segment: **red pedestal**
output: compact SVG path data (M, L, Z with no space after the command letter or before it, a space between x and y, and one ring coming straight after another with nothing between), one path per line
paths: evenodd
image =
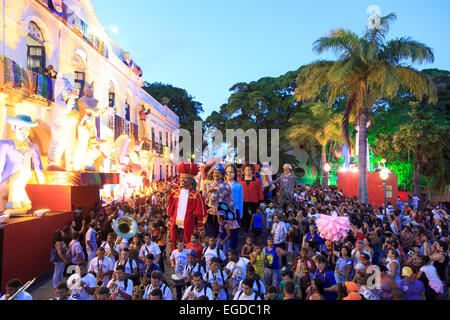
M26 188L26 191L32 203L33 210L44 209L49 209L53 211L70 211L72 206L78 207L82 207L87 210L94 208L96 203L99 201L99 186L71 186L28 184Z
M8 223L0 227L0 249L2 250L1 259L1 290L4 291L7 282L13 278L17 278L21 280L23 284L53 267L53 265L50 261L50 250L51 250L54 231L61 229L74 219L73 213L69 212L51 212L42 217L11 218Z
M366 177L368 192L369 202L371 205L382 206L384 203L384 194L383 181L380 176L380 172L367 172ZM343 194L348 197L358 196L358 172L338 172L338 178L337 185L338 189L342 190ZM396 174L390 173L386 181L387 191L386 202L390 202L393 206L397 203L398 187L398 177Z

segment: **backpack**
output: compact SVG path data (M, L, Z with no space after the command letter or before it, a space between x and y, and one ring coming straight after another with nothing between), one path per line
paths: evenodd
M55 249L56 248L51 248L50 257L50 262L62 262L61 258L60 258Z
M257 293L254 289L255 295L255 301L257 296L258 296L262 299L260 300L264 300L264 294L261 293L261 283L260 276L258 275L255 276L255 282L256 280L258 290Z

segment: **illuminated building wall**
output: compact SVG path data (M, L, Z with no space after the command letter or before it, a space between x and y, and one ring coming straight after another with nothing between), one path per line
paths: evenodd
M178 138L173 132L179 128L179 118L174 112L154 99L142 89L144 83L139 75L142 71L135 63L124 63L125 52L109 38L97 18L89 0L66 0L53 2L46 0L5 0L5 6L0 2L0 35L1 55L13 61L22 68L27 69L35 68L37 73L42 73L39 67L53 66L56 71L63 74L74 86L80 87L87 83L94 83L94 97L99 101L98 108L107 110L101 117L100 124L101 137L110 143L114 143L114 114L124 119L124 130L131 135L133 124L135 133L139 125L138 113L141 103L152 110L146 121L147 137L151 140L153 127L155 138L148 151L143 152L150 170L154 168L153 177L158 180L170 176L177 165L164 155L163 146L172 147L174 154L178 147ZM38 144L45 168L50 136L50 122L53 102L49 99L39 98L34 95L28 96L16 88L6 88L0 82L0 140L12 137L5 120L7 116L13 116L20 113L30 115L32 119L40 121L40 125L30 135L31 140ZM63 3L63 7L55 9L52 4ZM78 120L74 117L72 125Z

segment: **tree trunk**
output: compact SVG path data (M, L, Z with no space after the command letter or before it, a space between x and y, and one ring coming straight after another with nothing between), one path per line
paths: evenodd
M324 145L323 147L322 145L321 161L322 179L322 186L327 186L328 184L328 172L326 172L324 168L326 163L327 163L326 150L326 145Z
M414 152L415 159L414 168L413 182L414 186L414 192L420 199L421 197L421 188L420 184L421 182L420 175L422 167L422 162L417 152Z
M439 183L439 193L443 195L445 183L445 163L443 154L442 149L442 145L440 144L438 144L439 148L440 161L441 171L441 175Z
M368 204L368 194L366 173L367 171L367 135L367 124L369 113L367 106L363 106L359 118L359 147L358 162L359 166L358 187L358 198L360 203Z

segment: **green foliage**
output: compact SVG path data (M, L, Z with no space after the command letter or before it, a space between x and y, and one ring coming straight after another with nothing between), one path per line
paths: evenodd
M180 128L190 130L193 136L194 121L201 121L200 113L203 112L202 104L194 100L194 97L188 94L185 89L174 87L172 85L159 83L146 83L146 86L142 88L152 96L152 97L166 105L179 117Z
M295 157L289 154L291 147L285 133L288 126L288 120L298 105L294 98L294 92L296 85L296 78L298 71L291 71L277 78L267 77L248 83L237 83L230 88L231 95L227 103L222 105L219 112L214 112L205 120L206 128L216 128L224 133L226 129L235 129L239 128L244 130L251 129L280 129L280 159L281 163L287 162L295 165ZM270 149L270 137L269 139L268 151Z
M397 160L396 160L391 163L388 163L387 166L391 171L392 172L398 175L398 185L400 190L407 191L412 191L413 189L413 182L412 184L413 176L413 167L411 163L412 162L405 162Z
M429 77L403 63L409 60L414 63L433 62L434 58L432 49L421 43L405 37L389 40L385 39L391 24L396 18L396 14L392 13L382 18L379 27L371 30L367 30L362 37L349 30L339 29L333 31L328 35L320 38L313 43L313 50L319 54L329 50L337 56L336 61L318 61L301 68L297 79L298 85L295 92L297 101L316 101L323 93L327 86L326 99L331 107L337 99L346 96L346 107L343 114L342 129L346 143L350 146L349 129L349 123L356 118L361 128L361 153L364 157L367 137L366 132L367 119L374 106L381 100L393 98L402 90L421 101L427 99L429 103L437 102L436 90ZM361 162L359 172L361 184L359 188L359 200L366 204L368 200L367 187L365 183L365 162Z

